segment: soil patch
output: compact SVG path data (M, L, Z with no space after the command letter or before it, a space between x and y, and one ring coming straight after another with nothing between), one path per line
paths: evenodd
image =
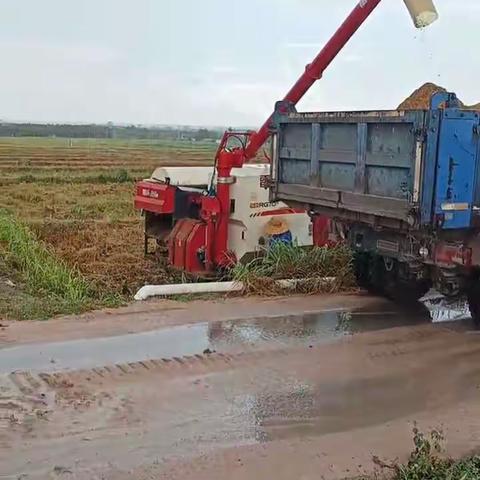
M42 240L52 247L53 251L71 266L75 267L99 288L127 295L131 295L146 283L161 284L178 280L178 274L166 268L165 264L157 257L153 256L145 257L143 250L143 226L140 221L129 221L112 223L89 221L90 222L60 223L46 223L36 226L37 233Z

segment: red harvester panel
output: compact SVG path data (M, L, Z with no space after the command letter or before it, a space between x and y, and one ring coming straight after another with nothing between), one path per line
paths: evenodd
M168 238L167 242L169 253L169 263L176 268L184 270L193 273L199 273L205 270L204 266L199 259L197 253L205 244L205 231L206 227L205 223L199 220L186 218L178 221Z
M175 205L175 196L176 188L165 184L159 184L147 181L143 181L136 184L136 193L134 203L136 209L149 211L150 212L161 214L170 214L174 213Z
M205 272L205 265L200 261L198 252L205 249L206 231L206 224L203 222L197 222L193 227L189 236L188 235L185 262L185 266L186 270L192 273L200 273Z
M317 215L312 218L313 228L313 244L317 247L325 247L330 245L330 234L331 222L329 218L321 215Z

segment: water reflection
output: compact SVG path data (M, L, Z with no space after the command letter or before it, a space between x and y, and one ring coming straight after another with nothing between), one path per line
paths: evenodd
M338 310L336 311L312 312L300 313L296 315L276 316L217 321L173 327L149 332L111 337L11 347L0 349L0 373L8 373L17 369L49 372L50 371L98 367L118 363L133 362L151 359L199 354L205 351L236 352L246 348L277 348L307 346L331 342L343 336L401 326L415 325L430 322L429 317L423 312L381 311L356 311ZM464 304L458 304L453 309L438 297L432 296L425 301L435 322L462 319L468 315Z

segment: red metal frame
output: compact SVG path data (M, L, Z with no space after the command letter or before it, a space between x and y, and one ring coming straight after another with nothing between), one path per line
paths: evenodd
M246 141L250 134L249 132L244 132L240 133L227 131L224 134L215 158L216 169L217 173L216 196L219 203L219 213L217 217L214 243L214 250L213 257L217 266L224 267L229 267L232 263L233 255L228 252L228 231L230 215L230 185L235 181L231 174L232 168L238 168L242 167L245 161L245 146L240 146L228 147L229 141L234 138L241 143Z
M174 267L188 272L200 274L206 271L204 264L200 261L199 253L204 245L206 224L202 221L188 218L184 218L179 220L174 227L167 241L169 254L169 263Z
M435 245L433 256L434 264L448 266L457 265L467 267L471 267L473 258L472 248L468 248L463 245L454 244L442 242L440 242Z
M206 270L213 270L215 266L215 255L216 247L215 243L216 231L216 222L221 212L222 207L218 197L207 196L201 198L201 210L200 215L206 224L205 239L205 266Z

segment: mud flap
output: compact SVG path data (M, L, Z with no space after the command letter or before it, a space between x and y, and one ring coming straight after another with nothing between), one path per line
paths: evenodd
M470 288L467 294L467 299L472 319L476 329L480 329L480 281L477 280Z

